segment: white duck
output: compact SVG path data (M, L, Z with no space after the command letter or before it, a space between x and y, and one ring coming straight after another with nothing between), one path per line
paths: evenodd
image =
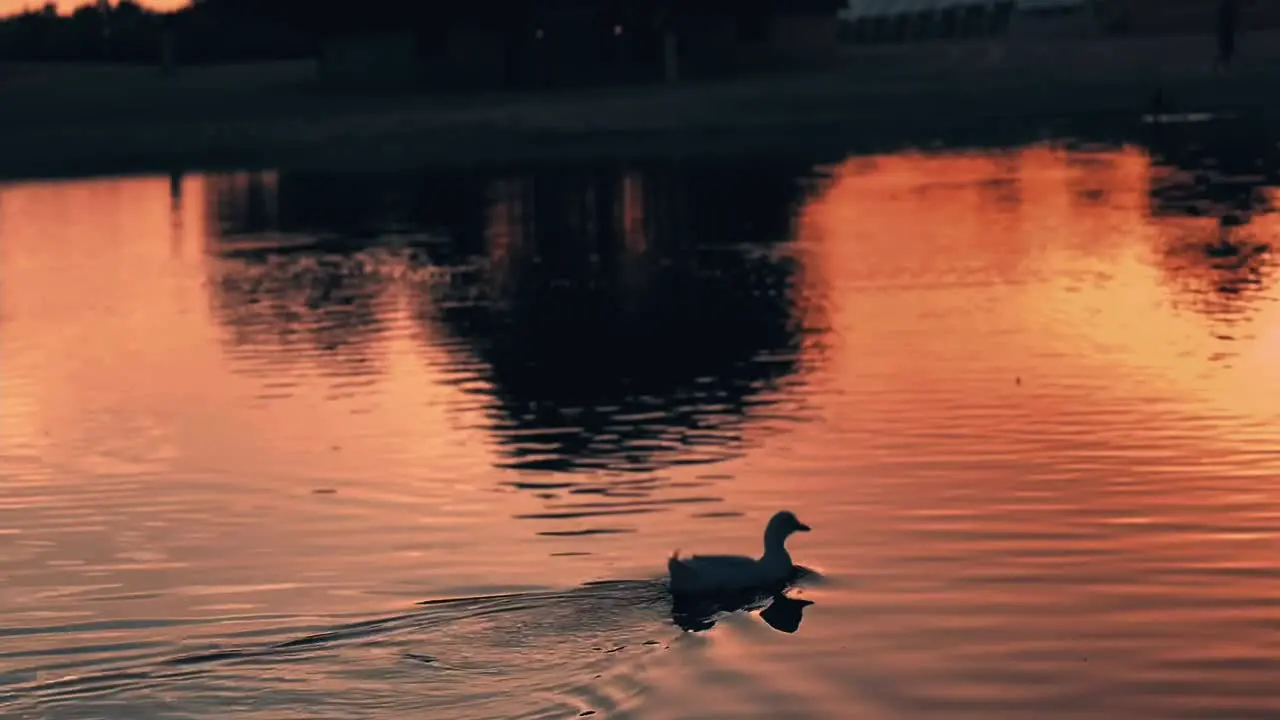
M795 532L808 532L810 527L800 522L792 512L783 510L777 513L771 518L764 531L764 553L760 559L743 556L692 556L681 559L678 550L669 558L668 566L672 595L691 595L736 592L787 583L796 571L785 545L787 538Z

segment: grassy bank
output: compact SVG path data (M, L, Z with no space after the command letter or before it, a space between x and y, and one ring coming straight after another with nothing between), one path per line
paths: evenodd
M961 44L873 49L849 53L837 67L812 75L525 95L484 95L464 98L340 93L318 87L310 63L186 69L170 79L150 68L0 65L0 175L9 177L270 166L312 167L498 163L574 157L826 148L856 150L998 138L1027 139L1052 128L1134 130L1157 88L1180 110L1231 112L1269 121L1280 113L1280 37L1245 37L1240 63L1228 76L1210 73L1211 44L1202 38Z

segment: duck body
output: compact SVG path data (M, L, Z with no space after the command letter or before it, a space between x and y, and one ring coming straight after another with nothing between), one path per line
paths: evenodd
M795 571L790 562L764 562L763 558L759 559L742 556L719 555L691 556L683 558L673 555L668 562L671 589L674 594L709 594L728 593L785 584Z
M794 578L796 570L784 543L791 534L811 530L788 511L783 511L774 515L765 530L763 555L758 558L728 555L697 555L681 558L678 551L669 558L668 566L670 592L676 596L733 594L784 586Z

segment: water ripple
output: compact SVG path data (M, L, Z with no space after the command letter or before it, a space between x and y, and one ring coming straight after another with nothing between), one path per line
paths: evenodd
M1272 485L1280 472L1275 249L1280 241L1275 146L1246 125L1204 126L1125 145L916 152L856 158L679 160L482 172L342 173L280 171L8 185L2 188L0 287L5 370L0 379L0 713L7 717L640 717L1273 717L1280 641L1280 502ZM749 610L678 619L654 580L580 586L587 579L655 576L672 551L757 553L764 519L786 506L814 529L791 540L790 552L822 578Z

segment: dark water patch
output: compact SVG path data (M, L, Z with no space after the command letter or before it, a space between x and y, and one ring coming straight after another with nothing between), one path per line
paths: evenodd
M675 505L709 503L720 502L723 498L704 496L702 497L679 497L655 499L627 500L615 502L583 502L561 503L547 506L552 509L564 509L568 508L585 509L602 509L625 508L652 507Z
M637 515L664 511L666 508L629 508L625 509L609 509L555 512L533 513L514 515L514 519L534 519L538 520L559 519L575 519L610 516Z
M545 490L562 489L573 488L576 484L572 482L556 481L514 481L505 484L511 487L518 489Z
M105 594L86 596L81 599L85 602L113 602L133 600L137 601L144 600L150 600L162 597L162 594L158 592L136 592L132 593L127 593Z
M88 676L75 676L53 681L38 682L33 685L15 689L12 695L20 701L41 699L46 702L71 702L83 700L95 696L125 692L155 678L155 673L143 670L137 671L104 671Z
M178 666L193 665L231 661L252 657L259 653L249 650L223 650L195 653L170 659L164 664Z
M116 631L162 629L198 625L201 621L184 619L137 619L99 620L77 623L43 626L0 627L0 637L17 637L37 635L84 636Z
M631 528L587 528L589 529L558 531L539 531L537 534L541 536L554 537L571 537L601 535L607 535L630 534L637 531Z
M70 645L39 650L11 651L0 650L0 661L21 660L28 660L34 658L54 658L62 656L75 656L108 654L119 655L131 655L144 650L153 650L161 645L155 642L144 642L126 641L105 643Z

